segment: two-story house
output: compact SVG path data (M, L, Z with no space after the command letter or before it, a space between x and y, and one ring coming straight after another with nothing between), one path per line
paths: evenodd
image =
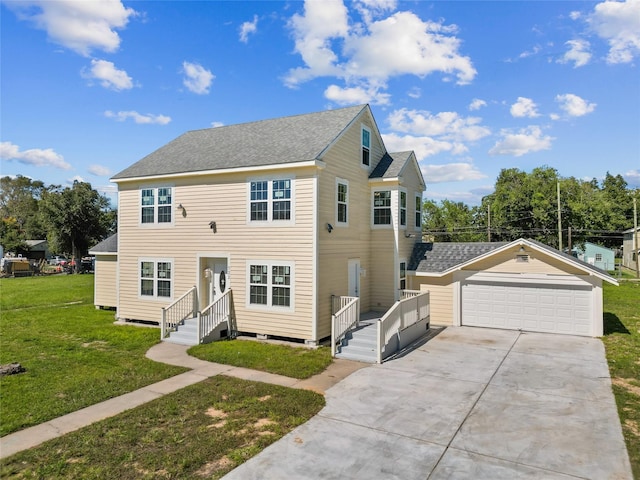
M231 289L237 331L260 335L298 339L314 345L331 334L332 296L352 295L359 298L361 311L384 310L393 305L406 285L407 267L415 242L420 240L422 195L426 185L413 152L388 153L368 104L341 109L187 132L114 176L118 189L118 225L115 303L118 319L160 322L163 309L190 290L200 310Z

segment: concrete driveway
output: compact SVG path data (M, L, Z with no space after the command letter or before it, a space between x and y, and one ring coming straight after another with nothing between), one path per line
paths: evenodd
M450 327L421 346L401 357L357 371L326 392L327 405L318 415L227 475L226 479L451 479L633 479L613 396L602 343L599 339L466 327Z

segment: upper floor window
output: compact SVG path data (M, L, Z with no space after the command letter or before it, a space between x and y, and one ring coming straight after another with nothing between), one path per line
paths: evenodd
M363 126L362 129L361 141L362 151L362 165L366 166L370 166L370 150L371 132L368 128Z
M155 298L172 298L172 261L167 259L142 259L140 262L140 296Z
M141 190L141 224L168 223L172 222L172 187L159 187L157 188L145 188Z
M292 219L292 179L277 179L275 180L256 180L250 182L250 221L255 222L282 221L288 221Z
M402 226L406 226L407 216L407 196L406 192L401 191L400 194L400 225Z
M387 190L382 191L374 191L373 220L374 225L391 225L391 191Z
M416 194L415 201L415 228L417 229L421 229L422 225L422 219L421 215L422 205L422 196L418 194Z
M338 224L348 224L348 181L339 179L337 181L337 191L336 206L337 204L336 220Z

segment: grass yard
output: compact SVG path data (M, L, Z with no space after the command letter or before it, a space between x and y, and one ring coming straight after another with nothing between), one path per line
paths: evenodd
M618 286L604 285L604 342L617 405L624 435L631 462L634 477L640 480L640 283L624 281Z
M113 325L114 315L113 311L96 310L93 305L93 275L60 275L51 277L0 278L0 364L19 363L26 369L26 373L0 377L0 436L34 425L178 374L187 369L156 363L144 357L146 351L159 341L159 331L155 329Z
M231 340L193 346L188 350L189 354L203 360L246 368L255 369L299 379L306 379L325 370L332 361L330 348L324 347L313 349L274 344L269 344L247 340Z
M115 479L173 478L186 479L219 478L316 414L324 406L324 397L311 391L293 389L221 376L217 376L141 406L46 443L36 448L16 454L0 463L0 478L31 478L64 479L72 478Z

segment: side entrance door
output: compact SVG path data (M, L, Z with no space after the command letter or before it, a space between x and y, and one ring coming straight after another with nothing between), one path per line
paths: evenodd
M355 297L360 297L360 259L348 259L348 296Z

